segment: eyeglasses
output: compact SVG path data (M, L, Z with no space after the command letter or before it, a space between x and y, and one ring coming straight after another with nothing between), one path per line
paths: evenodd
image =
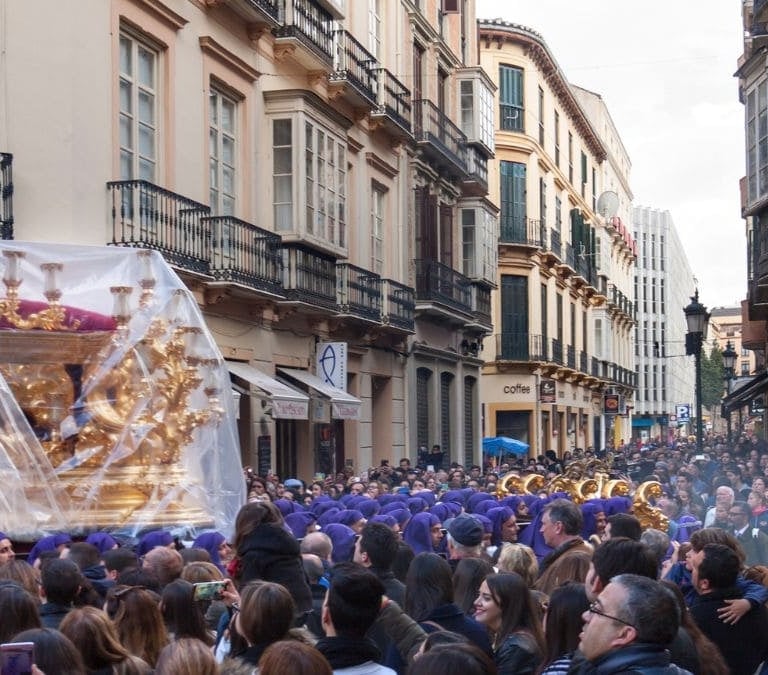
M589 612L596 615L602 616L606 618L610 619L628 626L635 628L633 624L622 619L606 613L599 607L598 601L593 601L589 606Z

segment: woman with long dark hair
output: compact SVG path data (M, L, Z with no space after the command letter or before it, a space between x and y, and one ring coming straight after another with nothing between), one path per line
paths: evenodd
M541 675L556 675L568 673L573 654L579 645L579 636L583 626L582 615L589 607L589 603L583 583L567 583L555 589L550 596L544 623L545 641L546 645Z
M234 580L237 586L242 586L253 580L263 580L283 585L289 591L294 602L297 614L300 615L312 609L312 596L304 574L301 555L298 541L284 528L284 519L278 508L272 502L252 502L244 505L238 513L235 523L235 532L233 540L236 556L234 564Z
M520 575L514 573L490 574L481 585L478 597L475 603L475 619L486 626L491 635L495 662L500 675L533 675L541 663L544 653L544 640L539 618L539 612L530 591Z

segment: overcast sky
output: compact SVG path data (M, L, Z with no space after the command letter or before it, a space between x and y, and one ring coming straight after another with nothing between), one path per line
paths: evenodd
M635 204L670 211L699 285L701 301L709 307L737 305L746 295L746 240L740 211L739 180L745 173L743 107L738 98L736 62L743 50L740 0L695 0L691 2L660 0L477 0L477 18L500 18L532 28L539 32L570 82L602 95L632 161L630 180Z

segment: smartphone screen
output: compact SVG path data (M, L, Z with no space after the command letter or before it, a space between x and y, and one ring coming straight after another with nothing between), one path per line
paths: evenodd
M193 596L194 600L220 600L227 584L227 581L214 581L210 582L205 582L195 583Z
M20 642L16 643L5 643L0 646L0 653L2 657L2 666L1 671L2 675L31 675L34 661L34 643L30 642Z

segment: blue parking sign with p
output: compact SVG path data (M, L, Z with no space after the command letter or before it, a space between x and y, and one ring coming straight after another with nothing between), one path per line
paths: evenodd
M680 404L676 406L676 414L678 422L683 423L690 422L690 404Z

